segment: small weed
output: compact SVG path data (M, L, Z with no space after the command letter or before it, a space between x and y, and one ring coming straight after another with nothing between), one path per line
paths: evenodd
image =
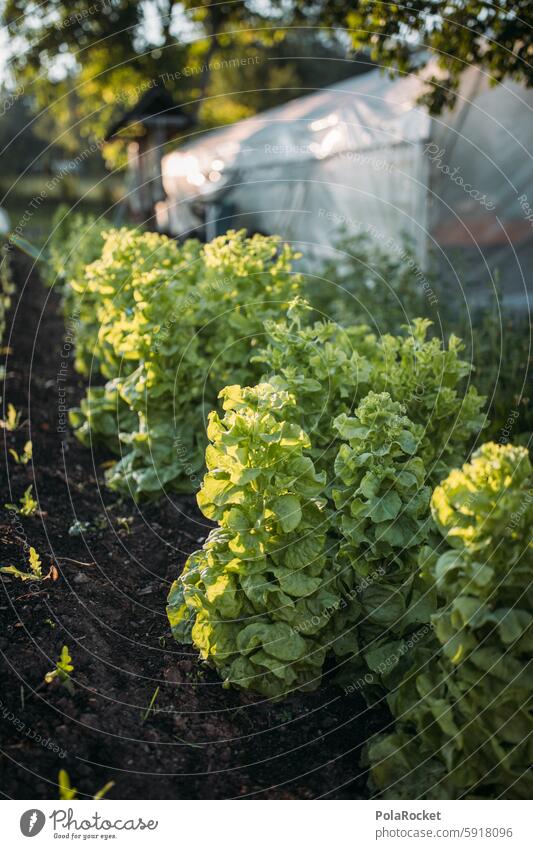
M44 620L44 624L48 625L51 629L55 629L57 627L57 623L52 620L49 618L48 618Z
M118 527L119 532L123 532L128 537L131 533L131 525L133 522L133 517L120 517L120 516L116 518L116 522Z
M23 495L20 499L20 507L11 503L5 503L5 509L12 510L18 514L24 516L31 516L36 513L38 506L37 500L33 497L32 490L32 484L25 491Z
M83 521L76 519L69 528L69 536L76 537L88 533L97 531L98 532L104 530L107 525L107 520L105 516L98 516L92 523L89 521Z
M13 457L17 464L27 465L32 458L32 441L27 441L24 446L22 454L20 454L14 449L10 448L9 452Z
M34 547L30 547L29 552L29 563L28 563L30 571L24 572L16 567L14 566L1 567L0 572L9 574L23 581L43 581L50 577L51 570L45 577L42 572L42 563L39 555Z
M155 712L153 707L158 695L159 691L159 686L157 686L153 694L147 709L141 716L141 722L144 723L148 718L151 712Z
M175 734L176 735L173 735L176 740L182 744L189 746L198 748L202 748L204 744L198 744L187 741Z
M97 791L93 797L94 800L99 800L103 799L112 788L116 782L112 781L109 781L98 791Z
M195 682L202 681L205 677L205 671L200 667L196 667L191 670L185 673L186 679Z
M68 647L65 644L62 648L59 660L56 663L55 669L45 675L45 681L48 685L57 679L72 696L74 692L74 686L70 676L70 673L74 670L74 666L72 663L72 659L69 653Z
M59 788L59 796L60 800L68 801L77 798L78 792L76 788L72 787L68 773L66 770L60 770L58 778Z
M67 770L60 770L58 778L59 792L59 796L60 800L69 801L78 798L78 792L77 788L73 787L71 783ZM93 796L93 800L99 800L104 798L115 783L114 781L109 781Z
M81 536L89 531L90 527L90 522L86 521L75 520L69 528L68 533L71 537Z
M284 724L293 721L293 714L290 708L284 708L279 711L278 716L279 721Z
M17 411L12 403L8 403L6 419L0 420L0 426L9 431L15 431L19 427L21 415L20 411Z

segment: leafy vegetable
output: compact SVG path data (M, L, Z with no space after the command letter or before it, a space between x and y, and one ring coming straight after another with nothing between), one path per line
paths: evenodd
M253 358L265 365L267 379L280 375L297 398L304 428L313 435L316 456L326 469L334 456L332 420L342 412L350 413L371 388L376 392L388 392L393 400L401 402L409 419L421 428L419 454L425 463L431 481L438 482L464 455L465 447L486 421L480 411L484 401L473 386L462 387L472 368L460 356L463 346L459 339L452 336L447 347L437 338L428 339L429 321L417 318L397 336L387 335L376 338L365 325L342 327L332 321L321 321L307 327L304 322L310 306L299 300L289 311L286 320L266 323L268 345Z
M430 252L422 269L417 260L414 246L406 239L382 239L375 228L370 227L368 235L340 234L332 254L306 281L305 291L310 301L324 315L346 325L366 323L380 336L387 333L397 335L418 316L434 321L428 333L435 335L435 326L443 338L453 334L464 340L465 346L462 357L471 363L477 389L491 401L487 414L489 421L485 438L501 442L515 441L526 445L533 427L533 408L530 385L532 327L530 314L518 312L507 304L496 278L490 302L474 309L465 309L464 295L460 297L454 280L449 279L438 255ZM453 266L460 269L463 259L458 255ZM459 465L464 458L459 455L452 462ZM447 473L442 469L440 479Z
M310 300L324 316L344 324L364 323L371 326L378 335L400 332L402 327L417 317L440 318L446 306L443 283L430 262L422 269L417 258L416 246L408 239L384 239L381 233L370 225L368 234L339 233L335 242L333 255L323 261L316 277L307 284Z
M83 285L86 266L100 256L104 241L103 232L110 227L109 221L78 212L72 212L65 203L58 207L52 222L52 231L47 250L47 262L43 266L46 284L51 287L60 287L66 302L66 310L67 314L72 303L70 289L72 285L79 287Z
M325 549L329 517L322 494L326 480L305 453L310 444L308 435L296 424L287 420L296 402L290 394L268 383L252 388L228 387L221 393L225 414L221 419L214 411L209 418L208 435L212 443L205 454L208 468L198 500L205 515L220 522L203 547L189 558L183 574L170 590L168 612L174 636L180 641L192 640L204 658L216 668L227 683L250 689L270 697L278 697L298 687L309 690L318 686L327 648L327 636L330 630L328 612L341 602Z
M427 324L416 322L413 336L375 338L365 327L343 328L332 322L304 323L310 309L304 301L294 300L284 321L266 322L267 345L253 359L268 369L261 383L252 390L230 385L222 394L227 412L222 425L214 413L207 434L214 444L206 449L208 472L197 500L205 516L220 523L202 550L191 557L182 579L176 584L171 595L170 615L176 639L191 638L204 656L235 684L237 676L227 671L226 658L239 653L238 642L242 628L240 607L225 614L224 639L210 637L221 618L220 610L198 605L197 596L186 591L193 577L200 583L231 556L233 571L247 570L250 556L262 557L278 544L278 533L297 533L305 568L318 553L306 550L308 535L321 544L325 563L320 576L323 588L332 596L311 615L293 603L289 622L300 637L308 634L309 625L320 623L320 663L313 673L316 679L328 652L340 659L346 675L373 670L377 684L406 667L406 642L435 609L435 593L422 582L417 565L418 548L426 539L429 521L428 462L439 469L457 448L442 448L439 439L447 437L452 411L458 423L456 445L463 446L480 422L481 399L472 390L466 403L457 387L469 369L459 360L459 345L453 339L448 350L437 340L426 341ZM304 434L300 462L312 463L313 472L321 477L322 514L314 513L315 531L302 534L299 522L302 508L292 491L270 507L279 515L279 525L262 524L258 535L255 498L262 504L272 496L259 455L249 450L249 411L229 420L233 397L240 406L257 391L264 409L279 423ZM277 697L302 684L302 677L289 680L281 675L267 682L258 674L245 676L236 683ZM230 455L243 465L241 482L228 477L229 459L222 459L220 444L229 440L218 428L230 428ZM408 392L418 367L425 376L425 391L414 401ZM442 392L448 419L432 422L430 404L440 410ZM227 512L225 499L238 482L237 502ZM221 605L239 589L220 585ZM206 632L225 662L220 663L206 646ZM388 386L392 392L372 392L371 387ZM276 610L270 598L264 612Z
M352 418L342 414L334 420L334 427L346 442L341 444L334 465L336 478L332 493L336 509L335 520L340 539L337 560L344 590L348 597L356 597L361 610L360 622L352 638L358 633L358 642L367 661L367 649L375 661L376 651L382 645L386 645L389 654L393 653L392 639L402 637L416 625L426 621L431 611L431 598L426 598L426 604L418 607L413 603L418 595L417 552L427 535L430 489L425 485L426 471L422 459L418 456L420 431L405 415L405 408L387 394L370 392L360 404ZM379 578L358 593L358 586L375 568L380 568Z
M263 331L263 321L279 316L299 289L299 277L291 272L292 251L275 237L246 237L244 231L231 231L206 246L192 240L181 245L163 236L124 229L107 233L101 258L88 267L79 298L80 332L77 339L77 367L85 374L96 367L108 381L104 387L92 387L79 409L72 411L71 420L83 442L99 441L120 452L121 460L107 473L110 487L138 498L159 496L162 490L193 489L204 460L205 436L201 423L215 403L220 387L235 380L246 383L259 377L259 367L250 364L250 353Z
M297 687L310 690L318 685L327 653L358 656L358 645L376 647L403 635L429 616L428 609L406 611L416 592L416 558L410 553L424 538L424 523L428 514L429 490L423 484L425 474L422 460L413 456L417 447L413 424L402 414L403 408L388 396L371 393L360 404L353 419L343 414L335 422L340 445L333 469L343 487L332 489L325 469L318 474L310 454L311 440L296 421L298 410L294 397L281 387L281 380L252 388L228 387L223 391L225 417L211 413L208 434L213 444L206 451L208 471L197 499L205 516L219 523L201 550L192 555L170 593L168 612L175 639L192 642L228 682L277 698Z
M421 562L424 573L439 591L441 606L433 618L436 637L434 650L420 652L416 665L389 697L390 707L398 722L394 734L376 739L369 748L372 781L385 798L530 798L533 788L530 767L533 760L533 725L531 709L533 637L531 577L533 568L533 543L530 536L533 519L533 472L526 449L487 443L474 454L471 462L456 470L435 490L431 502L433 517L448 547L422 550Z

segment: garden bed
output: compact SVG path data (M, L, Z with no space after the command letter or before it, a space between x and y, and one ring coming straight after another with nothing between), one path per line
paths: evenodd
M3 501L16 503L31 483L41 512L17 522L12 512L2 510L2 565L26 566L25 541L41 554L44 572L55 566L57 579L31 585L2 574L1 627L2 677L0 713L4 756L0 788L9 798L58 798L58 771L65 768L82 797L90 797L109 781L115 782L108 796L124 799L149 798L364 798L368 793L360 756L364 741L389 722L387 710L368 710L358 693L346 695L326 679L317 692L274 703L223 689L217 676L199 663L195 650L174 644L165 613L166 594L190 552L198 548L210 529L192 497L163 498L159 504L139 507L102 486L106 457L90 453L68 432L62 433L61 403L73 407L83 394L83 382L74 371L68 330L64 325L56 295L44 289L27 259L16 255L13 262L17 289L7 327L6 397L22 414L18 431L4 430ZM57 681L45 685L43 676L53 669L64 644L72 655L74 691L72 695ZM6 450L13 447L20 452L28 439L33 441L33 461L26 466L15 463ZM91 524L75 537L68 532L75 522Z

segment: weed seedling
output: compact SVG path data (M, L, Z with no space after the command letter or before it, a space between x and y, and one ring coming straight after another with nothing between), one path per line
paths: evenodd
M131 533L131 525L133 522L133 517L124 517L120 516L116 518L117 526L119 533L123 533L128 537Z
M9 574L23 581L42 581L48 579L52 573L50 571L45 577L42 572L42 563L39 555L34 547L30 547L29 552L29 572L23 572L13 565L0 568L0 572Z
M39 504L32 494L32 484L25 491L23 495L20 499L20 507L11 503L7 503L4 505L6 509L14 511L18 514L24 516L31 516L35 514Z
M65 644L62 648L59 660L56 663L55 669L45 675L45 682L48 684L52 683L57 678L59 681L72 696L74 692L74 686L70 676L70 674L74 669L68 648Z
M59 795L60 800L69 801L77 798L78 792L76 788L71 786L70 778L66 770L60 770L58 775Z
M12 403L8 403L6 419L0 420L0 426L9 431L15 431L19 427L21 415L20 411L17 411Z
M89 531L90 527L90 522L86 521L75 520L69 528L68 533L72 537L81 536Z
M107 525L107 520L105 516L97 516L93 522L76 519L69 528L69 536L77 537L90 532L99 532L105 529Z
M155 712L153 707L158 695L159 691L159 686L157 686L153 694L147 709L141 716L141 720L142 724L147 720L151 712Z
M32 458L32 441L27 441L24 446L22 454L20 454L14 449L10 448L9 452L13 457L17 464L27 465Z
M78 790L74 787L71 784L70 778L66 770L60 770L58 778L59 792L59 796L60 800L69 801L78 798ZM99 800L104 798L115 783L114 781L109 781L93 796L93 800Z
M98 791L97 791L93 797L94 800L99 800L104 798L112 787L114 786L115 782L113 781L109 781Z

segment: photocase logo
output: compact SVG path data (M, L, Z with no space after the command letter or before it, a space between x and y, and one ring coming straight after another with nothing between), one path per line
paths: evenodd
M45 824L46 818L44 813L38 809L30 809L22 814L20 821L20 827L22 834L26 837L33 837L40 833Z

